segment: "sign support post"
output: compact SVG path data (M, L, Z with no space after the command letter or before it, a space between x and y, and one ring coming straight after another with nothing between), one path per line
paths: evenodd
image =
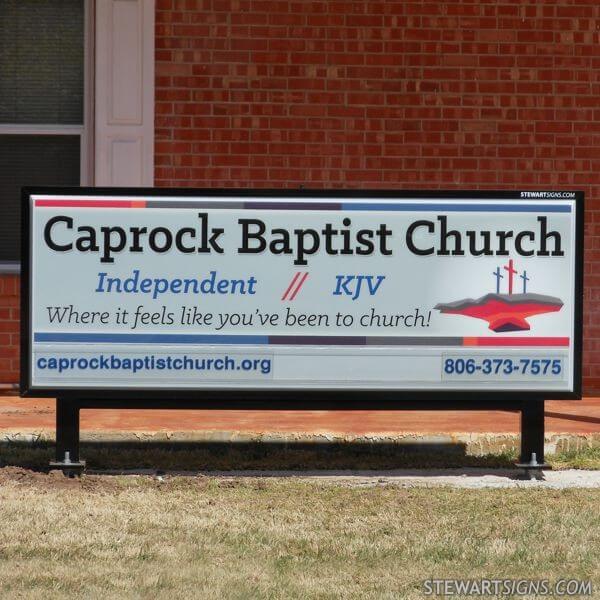
M544 451L544 400L525 402L521 411L521 446L520 461L517 466L525 470L526 475L530 478L537 478L542 469L549 469L549 465L545 464Z
M79 474L85 469L85 461L81 461L79 456L80 434L80 408L77 400L69 400L61 398L56 398L56 450L55 461L50 461L50 468L61 469L66 475Z

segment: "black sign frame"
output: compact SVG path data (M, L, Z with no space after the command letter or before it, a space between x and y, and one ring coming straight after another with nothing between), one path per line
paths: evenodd
M401 403L435 403L452 408L452 403L468 402L481 408L505 403L557 399L582 399L583 281L584 192L579 191L553 191L549 194L571 194L566 199L575 200L576 207L575 246L575 282L573 391L504 390L498 391L464 390L312 390L308 389L276 390L208 390L127 388L123 390L104 388L40 388L31 386L31 311L30 298L31 272L31 219L30 196L36 194L72 195L151 196L205 196L217 198L225 196L251 197L328 198L394 199L411 198L422 199L523 200L522 191L472 190L316 190L154 188L28 187L22 189L21 259L21 348L20 391L22 397L59 397L66 400L92 400L100 404L108 400L130 403L131 407L143 408L145 402L169 399L173 406L193 401L207 408L219 408L225 404L232 404L239 408L239 403L254 409L298 408L323 406L329 409L355 407L366 409L398 408ZM528 202L552 203L552 197L526 198Z

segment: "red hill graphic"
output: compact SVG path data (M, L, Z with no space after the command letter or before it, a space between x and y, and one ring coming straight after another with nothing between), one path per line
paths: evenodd
M435 308L445 314L457 314L485 320L489 323L489 328L496 332L505 332L529 330L530 326L526 319L536 315L559 311L564 303L558 298L550 296L529 293L515 294L508 294L490 293L477 299L465 299L453 302L436 304Z

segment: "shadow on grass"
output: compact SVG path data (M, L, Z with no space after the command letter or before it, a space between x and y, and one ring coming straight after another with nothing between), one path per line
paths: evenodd
M366 443L246 442L197 442L193 443L144 441L140 442L82 442L80 448L81 458L87 461L88 468L95 470L148 469L186 471L255 470L323 470L327 469L344 470L381 470L411 468L449 468L474 467L494 469L515 467L516 453L510 452L480 456L467 455L465 444L425 443L414 444ZM9 442L0 444L0 467L14 466L43 471L48 470L48 462L54 459L54 443Z

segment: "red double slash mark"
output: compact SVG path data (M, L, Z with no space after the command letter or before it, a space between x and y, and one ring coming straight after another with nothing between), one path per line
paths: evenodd
M309 274L308 272L303 273L297 272L292 279L289 285L281 298L282 301L286 300L293 301L296 296L300 290L307 278Z

